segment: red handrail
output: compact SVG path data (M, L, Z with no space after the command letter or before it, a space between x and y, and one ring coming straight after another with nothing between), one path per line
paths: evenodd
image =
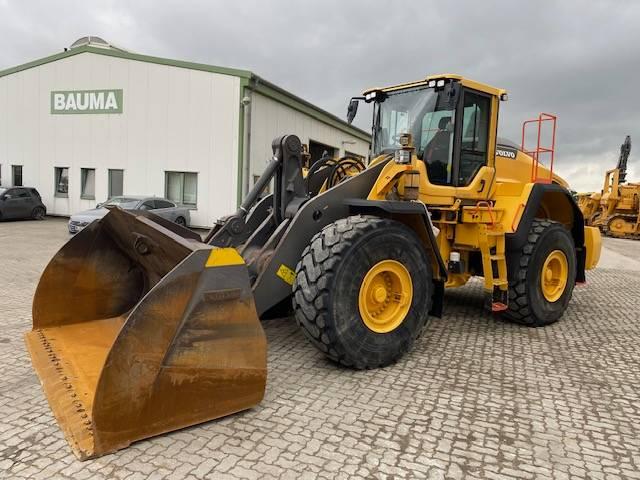
M522 133L521 150L526 154L532 157L533 161L532 164L531 181L535 183L551 183L553 178L553 169L555 153L555 141L557 117L555 115L546 113L540 113L538 118L523 122ZM538 128L537 135L537 142L534 150L525 148L525 137L527 126L532 123L536 123ZM541 135L543 122L551 122L552 133L550 146L541 146ZM549 177L539 177L540 154L550 154Z

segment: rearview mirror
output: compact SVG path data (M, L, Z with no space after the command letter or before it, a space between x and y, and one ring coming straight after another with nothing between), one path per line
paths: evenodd
M5 194L2 198L2 200L7 200L12 198L12 195L10 194Z
M352 98L349 103L347 113L347 120L348 124L352 123L356 115L358 108L359 104L359 100L355 98Z

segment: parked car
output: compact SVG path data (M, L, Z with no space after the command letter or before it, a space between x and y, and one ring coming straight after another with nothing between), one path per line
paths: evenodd
M179 206L167 199L156 197L130 196L118 196L110 199L106 202L97 205L96 208L84 211L71 216L68 224L69 232L73 234L77 233L92 222L105 216L108 212L107 207L116 206L128 210L147 210L151 211L155 214L185 227L190 223L190 216L188 208Z
M39 220L44 219L46 212L46 208L41 199L41 196L35 188L23 187L14 187L6 188L0 187L0 219L16 219L29 218Z

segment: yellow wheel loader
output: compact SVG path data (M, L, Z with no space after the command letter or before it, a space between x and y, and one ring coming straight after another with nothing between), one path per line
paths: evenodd
M357 158L325 159L318 165L308 165L300 140L293 134L274 139L272 160L237 212L218 221L205 240L148 212L128 212L115 208L71 239L50 262L42 276L33 302L33 330L26 334L27 347L53 411L76 455L83 460L125 447L133 441L247 409L262 401L266 378L266 340L259 319L292 302L295 320L314 346L337 363L359 369L383 367L401 359L424 329L430 315L441 316L445 288L461 286L474 276L483 277L487 308L513 321L535 327L556 322L566 310L576 283L585 282L585 270L595 266L600 252L599 230L583 226L583 216L563 181L514 144L496 139L498 109L507 92L448 73L393 87L368 90L361 99L374 105L372 160L365 166ZM350 102L348 117L352 121L360 98ZM273 181L274 194L259 195Z
M626 136L625 141L621 146L618 164L616 168L605 172L604 186L600 192L578 194L578 203L585 219L585 224L597 227L605 234L614 237L640 239L640 183L626 183L627 163L631 148L631 141L630 136Z

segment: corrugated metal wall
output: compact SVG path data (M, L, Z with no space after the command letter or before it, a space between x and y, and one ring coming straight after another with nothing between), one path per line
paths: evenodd
M346 151L367 157L369 149L369 143L308 116L288 106L273 100L261 94L253 92L251 109L251 185L253 185L253 177L261 174L267 161L272 157L271 143L275 137L286 134L295 134L299 136L302 142L308 144L310 139L333 147L343 155Z
M198 172L197 210L192 211L192 224L199 226L211 225L216 218L235 210L238 184L239 95L240 81L237 77L84 53L0 78L0 161L3 187L11 184L11 165L23 165L24 185L38 188L50 213L68 215L92 207L107 196L107 172L109 168L124 169L124 194L164 196L165 170ZM101 114L53 115L50 111L50 92L56 90L86 90L91 89L123 89L123 114ZM80 168L96 168L96 200L80 199ZM54 167L69 167L69 198L54 197Z

